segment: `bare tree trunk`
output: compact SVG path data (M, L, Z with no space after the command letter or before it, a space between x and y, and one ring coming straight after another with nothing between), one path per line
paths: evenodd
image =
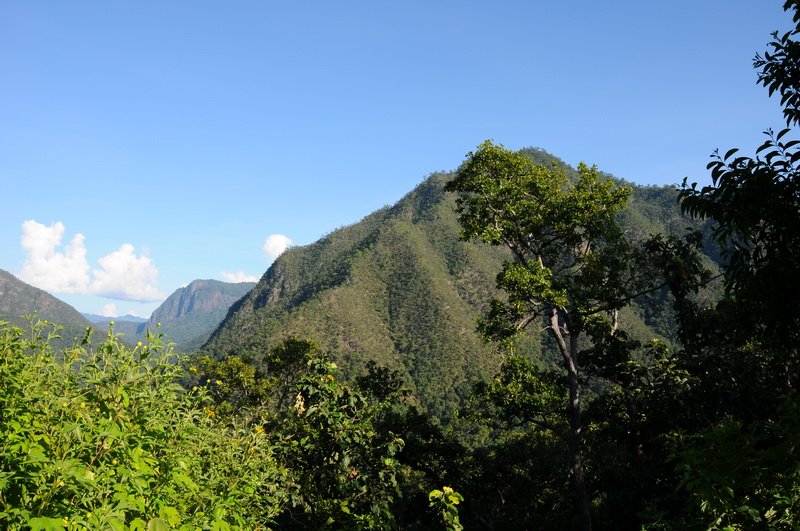
M568 409L570 420L569 441L569 447L573 471L573 485L575 490L576 502L581 519L581 528L585 531L591 531L592 527L591 506L584 470L582 450L582 429L580 408L581 404L581 392L578 374L578 334L570 333L568 345L561 330L557 311L554 309L551 315L551 324L550 329L562 354L568 375L569 396Z

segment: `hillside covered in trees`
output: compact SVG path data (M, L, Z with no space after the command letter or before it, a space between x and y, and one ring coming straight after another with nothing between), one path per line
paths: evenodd
M35 314L38 320L58 323L62 329L53 346L71 347L75 340L84 336L88 327L104 335L112 322L115 333L122 335L120 340L130 346L146 338L148 330L167 334L177 350L184 352L192 352L205 342L213 329L224 319L230 306L256 285L252 282L232 283L210 280L196 280L177 290L164 301L147 320L131 316L116 318L90 314L82 314L69 305L46 292L24 282L8 272L0 270L0 316L19 326L26 327L30 324L22 316Z
M492 376L502 360L502 349L483 341L475 331L475 321L488 309L489 301L498 294L494 278L510 255L507 250L461 240L453 195L443 191L452 174L434 173L395 205L375 212L354 225L337 229L312 245L289 249L279 258L255 288L239 301L199 353L220 360L231 354L255 360L290 336L315 340L329 354L351 381L372 361L398 372L421 405L436 417L448 417L469 395L474 381ZM676 191L669 187L635 187L629 206L619 215L620 223L632 238L641 239L652 233L674 234L697 224L679 212ZM661 296L623 312L628 331L642 339L659 338L668 342L676 339L668 305ZM556 363L543 335L531 333L520 348L524 354L545 364ZM573 179L577 172L543 150L527 149L525 155L547 166L556 165Z
M36 315L37 319L57 323L64 328L61 332L63 338L56 341L53 347L70 346L76 338L84 337L87 328L94 326L91 322L69 305L42 290L23 282L7 271L0 270L0 316L17 326L26 327L30 324L22 316L31 316Z
M800 470L798 410L800 255L800 141L790 138L800 122L799 51L800 1L785 3L798 28L771 41L769 52L755 59L761 84L780 96L788 129L767 136L752 158L732 149L711 158L712 186L688 185L676 192L631 186L584 165L572 170L538 150L512 151L488 141L477 147L454 174L434 174L401 201L308 246L289 250L232 310L201 351L188 359L169 348L163 336L150 333L136 346L121 345L111 329L105 339L87 335L64 348L53 348L54 326L34 320L28 331L4 322L0 329L0 525L12 529L722 529L797 529L800 525Z

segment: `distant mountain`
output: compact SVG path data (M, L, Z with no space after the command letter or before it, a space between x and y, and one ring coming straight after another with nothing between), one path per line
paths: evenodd
M46 292L22 281L9 272L0 269L0 320L8 321L15 325L25 329L29 328L29 322L20 316L36 314L37 319L56 323L64 328L60 333L62 340L53 344L56 348L71 346L76 338L81 339L84 335L87 328L96 326L71 306Z
M7 272L0 270L0 315L5 319L19 326L27 327L27 323L18 316L38 311L39 319L57 323L65 327L63 338L82 337L88 326L105 335L110 321L114 321L114 333L123 334L123 342L133 343L144 338L147 327L165 333L168 340L176 344L176 349L188 352L195 350L204 343L210 333L224 318L230 306L257 284L252 282L240 283L229 283L213 280L196 280L185 287L178 289L157 308L148 320L135 316L108 317L95 314L82 314L67 304L39 289L26 284Z
M230 283L214 280L195 280L186 286L176 290L152 313L149 319L128 315L120 317L111 317L94 314L82 314L104 330L112 320L115 333L123 334L125 341L134 342L144 339L147 328L166 334L166 339L174 343L177 350L185 352L192 352L198 348L207 340L210 333L224 318L230 306L256 285L254 282Z
M231 306L257 284L253 282L229 283L213 280L196 280L175 291L154 311L145 323L137 323L132 332L128 323L115 323L115 329L127 335L143 336L147 328L153 331L157 329L166 335L167 339L179 345L180 349L190 351L197 347L186 347L197 343L198 337L204 338L223 320Z
M442 190L450 175L437 172L393 206L381 209L356 224L338 229L311 245L288 249L273 264L254 289L235 305L199 352L221 360L225 355L246 355L258 360L258 355L290 335L316 340L334 359L350 379L361 371L369 359L401 372L418 400L435 416L446 416L469 392L472 380L493 375L501 358L494 346L483 343L475 333L475 320L484 314L490 299L497 295L494 281L503 261L511 257L504 248L459 241L460 228L454 209L454 199ZM636 187L629 208L621 217L627 231L643 235L653 232L674 232L694 223L680 214L674 188ZM671 339L671 320L652 316L652 312L636 309L624 313L625 323L637 337ZM539 335L528 337L519 348L527 354L541 359L547 352ZM538 162L559 164L570 172L575 171L545 152L531 149L529 155Z
M128 314L128 315L112 317L88 313L83 313L81 314L93 323L108 324L109 321L122 322L145 323L148 319L140 317Z

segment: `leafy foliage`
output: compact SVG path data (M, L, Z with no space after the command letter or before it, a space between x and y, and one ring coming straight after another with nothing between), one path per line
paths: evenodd
M798 82L800 78L800 44L792 38L799 34L800 22L800 3L796 0L787 0L784 4L784 11L795 11L792 15L793 22L798 25L794 29L779 37L778 31L772 34L774 40L770 44L772 52L765 52L764 56L757 55L754 61L755 68L760 69L758 80L764 87L768 88L770 97L776 92L781 95L781 104L783 108L783 113L788 125L800 123L800 90Z
M258 432L267 434L276 447L276 458L291 470L291 496L286 511L276 518L277 527L291 529L351 528L355 529L384 528L394 523L393 507L400 494L398 479L399 464L395 457L403 447L403 440L386 429L379 430L383 413L401 395L397 381L395 391L382 387L379 394L377 387L382 382L374 381L375 391L367 394L346 385L336 377L337 368L313 341L289 338L261 358L244 360L233 355L219 362L206 357L195 359L190 369L196 376L194 389L203 388L214 402L216 415L234 422L247 421ZM371 378L385 377L386 369L371 365Z
M466 409L471 417L481 419L496 428L515 428L532 423L565 439L566 432L561 412L565 409L563 378L552 372L540 370L524 357L512 354L505 358L498 374L489 382L476 382L471 400L475 403L473 408Z
M312 341L289 337L280 344L273 347L269 351L254 358L248 357L229 356L222 360L214 360L206 356L195 357L189 370L195 376L185 380L184 386L202 386L208 389L209 396L224 410L224 414L241 417L254 416L276 415L291 405L298 382L307 373L309 364L322 355L316 343Z
M798 439L797 404L790 401L785 403L775 420L759 426L748 426L729 417L702 433L686 437L676 434L675 447L680 460L677 470L683 474L682 487L691 493L690 502L702 515L709 529L796 529L800 505L800 457L795 443Z
M145 529L154 526L188 529L253 528L269 524L288 500L281 486L287 482L287 470L275 464L274 452L266 437L241 426L220 426L203 393L182 394L173 382L179 371L172 352L162 344L162 338L150 335L147 342L129 350L111 334L95 347L88 332L81 344L57 353L48 344L55 332L39 322L34 322L32 339L26 339L22 330L3 323L0 335L0 520L4 527Z
M403 442L400 438L382 439L373 427L375 416L385 405L369 405L364 397L357 391L340 383L332 372L336 366L323 357L311 361L308 375L300 381L293 413L287 416L281 429L287 435L282 439L283 458L297 478L299 488L293 499L294 506L304 510L303 514L294 513L279 520L280 526L285 528L320 529L384 529L392 525L394 518L391 508L393 502L400 494L396 478L398 463L394 457L402 447Z
M800 243L796 228L800 222L798 163L800 156L797 140L786 140L790 128L775 134L767 130L767 141L757 149L755 158L738 156L735 148L722 155L715 153L709 166L714 184L702 188L684 185L680 193L683 210L713 223L713 235L721 250L726 294L715 307L701 308L682 295L680 277L673 277L673 291L681 308L679 326L686 349L679 354L679 363L689 376L684 392L667 397L667 401L684 400L683 416L674 416L670 425L674 431L662 434L670 443L670 455L681 477L679 492L687 497L678 511L661 500L662 511L655 520L661 525L681 525L711 529L797 529L798 504L796 438L799 325L797 303L800 288L796 258ZM773 50L755 58L754 65L759 71L759 82L780 96L789 128L798 124L798 65L800 49L796 40L800 25L769 44ZM790 0L783 6L800 22L800 3ZM697 273L684 270L689 278Z
M460 531L464 528L460 522L457 505L465 500L463 496L449 487L445 486L442 490L436 489L430 492L429 497L431 507L439 513L444 523L444 529L455 531Z
M800 152L796 147L800 141L781 141L789 130L785 130L775 135L768 131L768 140L757 150L764 158L734 157L736 150L731 150L724 156L716 155L710 164L714 185L698 190L695 186L685 187L682 193L682 208L692 215L710 218L718 222L713 229L714 237L720 246L726 263L725 273L726 287L731 295L751 301L757 307L746 309L747 313L760 315L758 322L746 319L757 326L749 331L754 334L761 325L774 333L773 339L786 343L797 343L800 326L800 314L795 303L800 295L800 282L796 273L796 257L800 249L800 238L795 224L800 206L799 172Z
M480 321L478 329L484 337L509 343L530 325L544 325L562 357L564 378L561 397L553 384L559 378L538 373L520 358L508 359L501 377L491 386L477 389L483 400L494 405L507 420L530 422L562 436L569 445L578 510L584 529L591 529L591 504L585 480L581 413L582 375L581 363L589 362L594 374L610 376L616 368L627 361L636 343L629 343L624 332L618 332L618 312L635 298L666 285L648 264L646 249L626 239L614 216L623 208L631 191L601 177L596 169L580 164L577 175L570 182L563 170L537 165L521 152L512 152L487 140L469 157L445 189L459 194L456 200L463 239L476 238L488 244L506 246L515 259L505 262L497 278L497 287L506 293L507 300L494 299L486 318ZM581 340L586 336L592 339L590 355L579 360Z
M294 339L273 351L271 360L302 359L303 370L283 374L294 390L293 405L273 413L265 407L277 403L271 397L283 387L271 379L256 378L253 367L236 358L204 365L198 383L185 393L174 381L182 374L177 357L160 336L148 335L147 342L130 349L119 343L112 330L100 344L93 345L90 329L80 344L59 352L48 346L56 331L35 320L29 339L21 329L0 322L0 522L4 528L59 529L107 528L114 529L256 529L277 526L281 528L385 529L394 523L392 508L399 496L398 463L394 456L404 447L401 438L374 428L377 417L390 405L386 400L370 402L362 393L341 383L334 374L336 367L309 342Z

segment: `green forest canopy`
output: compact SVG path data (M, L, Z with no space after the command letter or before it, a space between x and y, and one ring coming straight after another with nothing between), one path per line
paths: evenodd
M797 455L798 273L800 144L789 138L800 116L797 104L798 30L775 37L768 52L756 59L760 83L781 96L789 130L769 135L754 159L729 151L711 161L712 186L683 186L681 208L713 223L726 290L713 305L696 297L709 274L697 257L702 242L694 234L654 236L639 249L652 257L647 266L663 280L673 306L676 330L674 347L638 341L615 323L614 311L627 300L603 259L639 260L639 253L604 255L605 246L620 251L607 215L597 227L591 217L617 201L613 187L594 203L574 193L584 226L552 262L520 270L521 255L501 266L500 288L511 295L488 308L482 331L495 337L543 307L553 335L584 336L587 342L565 352L565 369L535 366L524 356L507 355L499 371L471 391L453 424L444 430L409 398L402 369L364 362L361 377L344 384L335 363L311 340L290 337L264 351L257 365L235 356L199 358L185 365L156 335L128 348L110 334L99 341L89 335L65 348L54 349L51 325L31 321L28 332L3 322L0 335L0 523L11 529L199 529L527 528L692 529L796 529L800 523L800 460ZM580 443L585 495L575 495L574 438L567 434L575 428L568 358L577 352L589 390L582 396ZM553 170L530 165L515 154L500 153L523 175ZM543 218L547 230L536 238L570 235L558 220ZM788 1L785 8L800 23L800 2ZM602 236L603 245L585 244L591 235ZM569 196L569 186L583 187L581 179L558 189ZM497 233L478 232L491 241ZM467 230L480 228L462 219Z

